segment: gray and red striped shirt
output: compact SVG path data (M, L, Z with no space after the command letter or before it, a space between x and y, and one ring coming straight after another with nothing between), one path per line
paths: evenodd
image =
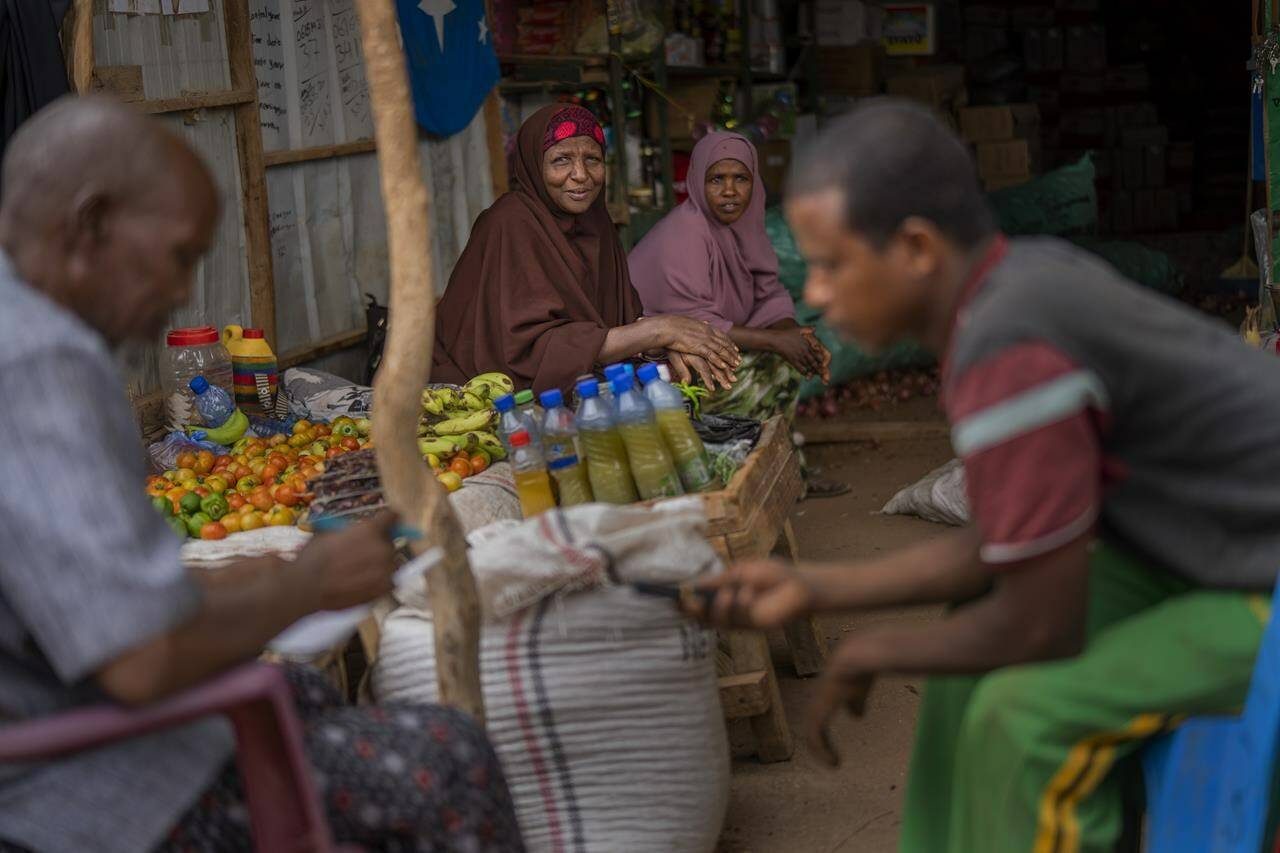
M952 426L952 443L964 462L973 516L983 538L982 558L989 564L1011 564L1047 553L1093 530L1178 575L1208 587L1269 589L1280 567L1280 360L1243 344L1228 326L1132 283L1091 254L1058 239L999 239L976 269L963 294L943 367L944 407Z

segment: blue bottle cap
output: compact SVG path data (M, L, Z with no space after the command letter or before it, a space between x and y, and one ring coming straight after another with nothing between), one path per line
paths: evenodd
M504 412L511 411L515 406L515 400L514 395L508 394L500 397L494 400L494 407L499 412Z
M205 377L201 376L195 376L189 383L189 387L195 394L200 395L205 393L210 386Z
M542 393L539 398L543 409L552 409L563 405L563 395L560 389L553 389Z
M660 376L656 365L652 363L648 363L643 365L637 370L636 374L640 381L646 384L655 380Z
M632 377L624 373L624 374L612 380L611 387L615 396L625 393L633 388L634 384Z
M548 469L552 471L560 470L577 465L579 460L576 455L572 455L549 461L547 464Z
M631 362L627 362L623 364L623 366L626 373L633 378L636 376L636 370L634 366Z
M599 382L594 379L580 381L577 385L577 391L581 398L594 398L599 396Z
M626 366L620 363L615 363L605 367L604 374L607 380L611 381L626 373Z

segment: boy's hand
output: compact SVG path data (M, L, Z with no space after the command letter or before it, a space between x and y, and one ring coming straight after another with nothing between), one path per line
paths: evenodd
M720 574L700 581L696 588L717 591L709 612L696 600L685 608L689 615L719 627L768 629L782 626L812 610L814 596L812 587L792 565L772 560L759 560L736 564Z
M854 639L850 639L841 644L830 657L819 681L817 695L806 710L805 735L808 748L822 762L832 767L839 766L840 758L830 737L828 726L832 716L843 706L855 717L861 717L865 711L866 703L874 682L875 673L861 663L859 651Z

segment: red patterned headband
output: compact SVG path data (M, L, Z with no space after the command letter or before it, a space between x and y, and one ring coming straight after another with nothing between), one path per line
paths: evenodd
M544 152L556 144L567 139L579 136L584 136L594 139L604 150L605 140L602 128L594 116L585 108L575 105L571 105L555 113L548 125L543 137L542 148Z

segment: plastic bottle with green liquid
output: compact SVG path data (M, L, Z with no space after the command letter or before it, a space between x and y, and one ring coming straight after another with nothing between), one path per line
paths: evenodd
M682 484L686 492L698 492L714 490L720 485L702 441L694 429L684 406L684 396L675 388L663 380L656 365L647 363L639 368L637 376L644 385L644 394L654 409L657 423L673 459Z
M540 402L545 412L542 427L543 450L547 465L557 492L559 505L564 507L593 502L593 496L585 463L578 457L578 433L573 413L565 407L562 393L558 388L540 394Z
M630 375L623 375L612 382L615 401L615 414L637 489L643 500L678 496L685 493L663 436L657 424L653 407L636 386Z
M608 404L600 398L599 382L593 379L580 382L576 388L581 400L576 416L580 446L586 459L588 478L595 500L602 502L623 505L636 502L639 498L632 475L625 446L616 426Z

